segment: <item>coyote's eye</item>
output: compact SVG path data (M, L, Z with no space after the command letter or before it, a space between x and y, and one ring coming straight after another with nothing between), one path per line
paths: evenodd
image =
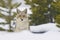
M25 15L22 16L25 17Z
M18 16L21 17L21 15Z

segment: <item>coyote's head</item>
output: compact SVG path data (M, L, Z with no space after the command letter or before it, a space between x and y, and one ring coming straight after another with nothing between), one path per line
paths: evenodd
M24 18L27 18L27 9L23 10L25 11L19 11L16 17L21 19L22 22Z

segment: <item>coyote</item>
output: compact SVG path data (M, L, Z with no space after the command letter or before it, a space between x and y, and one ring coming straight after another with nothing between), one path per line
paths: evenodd
M19 11L19 14L16 15L16 25L15 30L16 32L24 30L28 30L29 26L29 22L27 13L27 9L23 10L25 11Z

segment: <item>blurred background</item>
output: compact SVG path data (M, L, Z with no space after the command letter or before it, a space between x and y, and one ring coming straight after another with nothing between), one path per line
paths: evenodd
M2 30L7 29L8 30L12 30L15 26L16 25L15 22L15 17L17 13L18 10L17 9L21 10L19 11L24 11L22 10L27 9L27 13L30 17L29 18L30 21L31 19L30 26L32 25L36 26L34 25L39 25L49 23L56 23L57 26L60 27L60 0L0 0L0 29ZM2 27L3 27L3 28L2 29Z

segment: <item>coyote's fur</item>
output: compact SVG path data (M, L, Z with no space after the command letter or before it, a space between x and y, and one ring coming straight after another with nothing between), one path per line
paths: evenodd
M18 31L27 30L29 27L29 22L27 12L27 10L23 10L25 11L20 11L19 14L16 15L16 26L15 31L17 32Z

